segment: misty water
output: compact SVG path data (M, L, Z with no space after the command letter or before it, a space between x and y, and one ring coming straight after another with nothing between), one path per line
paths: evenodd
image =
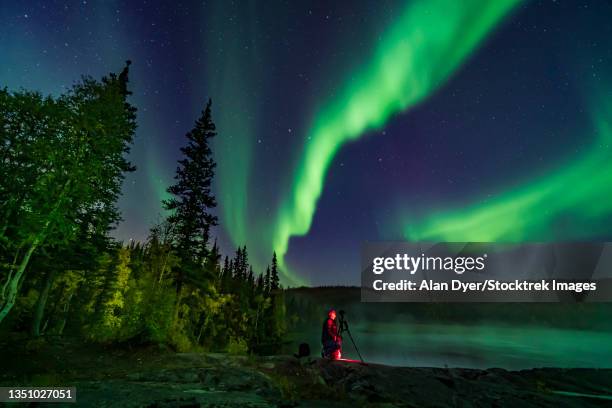
M496 367L515 370L539 367L585 367L612 368L612 332L565 329L533 326L507 326L496 324L487 325L483 324L474 325L387 323L368 324L351 325L350 329L365 361L398 366L458 367L471 368L487 368ZM313 329L293 335L292 347L297 350L297 344L304 341L309 342L313 355L320 355L320 325ZM356 359L357 355L349 337L344 334L343 357Z

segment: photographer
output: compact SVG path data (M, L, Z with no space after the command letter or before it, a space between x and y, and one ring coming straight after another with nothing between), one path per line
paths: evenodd
M336 360L341 358L342 337L340 335L340 327L337 320L336 310L333 309L329 310L327 319L323 323L321 340L323 348L322 353L322 357Z

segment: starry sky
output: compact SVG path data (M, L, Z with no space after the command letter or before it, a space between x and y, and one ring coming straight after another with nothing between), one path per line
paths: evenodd
M503 241L612 240L612 2L486 0L283 1L181 1L74 1L16 1L0 5L0 87L32 89L57 96L82 75L100 76L121 69L126 59L132 60L130 80L139 126L130 159L138 169L126 179L120 204L124 220L113 233L119 240L145 240L150 226L164 216L160 204L171 181L185 136L210 96L213 100L213 116L219 132L213 148L218 165L215 186L220 224L214 231L224 253L233 253L235 246L246 244L256 269L264 269L275 249L280 257L285 285L358 284L360 248L364 241L393 240Z

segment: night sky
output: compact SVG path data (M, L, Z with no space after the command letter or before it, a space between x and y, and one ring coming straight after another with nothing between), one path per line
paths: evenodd
M130 158L138 170L127 177L120 205L124 220L115 231L116 238L144 240L151 225L162 217L161 202L172 179L186 131L190 129L209 97L213 98L213 116L219 132L214 148L218 165L215 183L220 224L214 231L224 253L232 254L236 245L246 244L255 267L262 270L275 249L282 259L284 284L358 284L360 247L365 240L531 241L612 239L612 2L484 0L350 1L343 2L275 1L160 2L136 1L21 2L0 5L0 85L59 95L83 74L96 76L119 70L131 58L130 85L140 124Z

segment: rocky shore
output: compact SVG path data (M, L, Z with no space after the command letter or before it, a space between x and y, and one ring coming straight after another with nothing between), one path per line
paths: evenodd
M394 407L589 407L612 405L612 370L547 368L519 371L496 369L481 370L453 368L396 367L317 359L299 359L289 356L253 357L208 353L178 353L149 350L85 349L69 352L64 345L54 350L25 348L22 352L12 352L2 349L4 367L0 377L0 385L20 386L29 385L76 385L78 406L113 407Z

